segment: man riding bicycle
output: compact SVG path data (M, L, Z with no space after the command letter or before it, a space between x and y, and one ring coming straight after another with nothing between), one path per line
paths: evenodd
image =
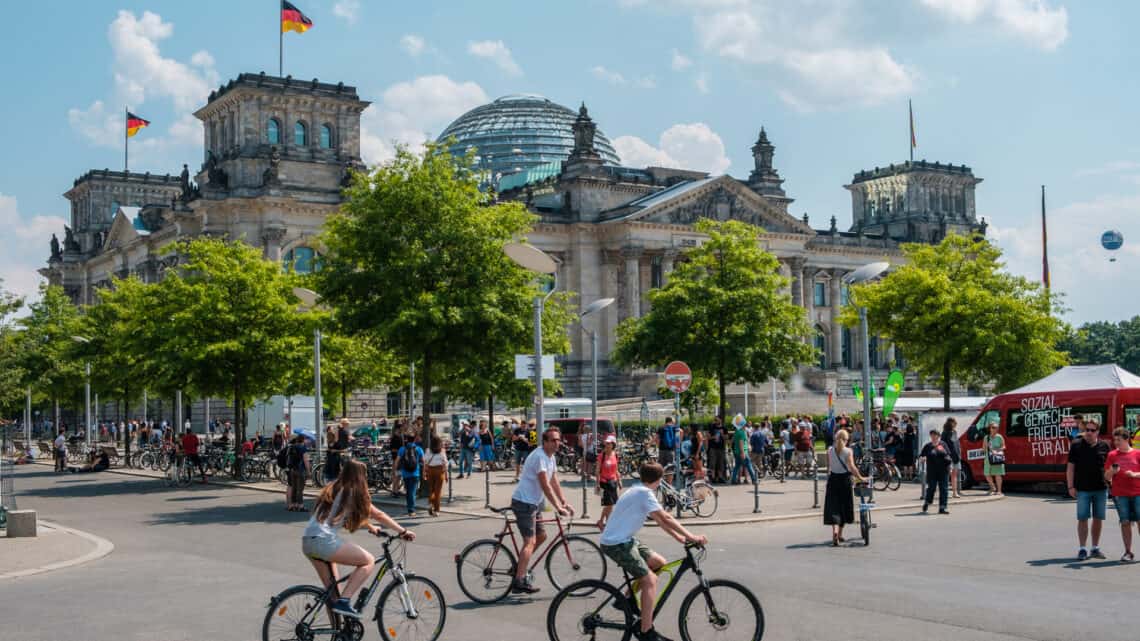
M557 465L554 456L561 442L561 434L556 428L549 428L543 433L541 448L535 450L526 457L518 484L512 496L511 508L514 513L518 529L525 542L519 551L516 573L511 589L513 593L533 594L540 590L526 581L526 572L535 549L545 541L546 535L542 524L538 522L545 500L549 500L556 511L563 516L572 516L573 510L566 500L556 475Z
M662 530L681 543L708 544L707 536L692 534L661 506L655 494L664 473L663 467L659 463L648 462L641 465L639 472L641 484L630 489L619 498L599 540L603 552L627 573L639 581L641 612L641 619L637 637L642 641L669 641L653 628L653 611L656 600L658 578L655 572L665 565L666 559L638 541L635 537L647 518L652 518Z

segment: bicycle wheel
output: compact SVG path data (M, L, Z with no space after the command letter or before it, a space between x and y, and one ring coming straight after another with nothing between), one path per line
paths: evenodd
M605 580L607 569L606 559L600 548L594 541L579 535L571 535L552 545L546 557L545 568L552 585L559 590L572 583L585 579Z
M513 552L496 540L484 539L469 544L457 558L457 577L459 585L464 594L477 603L486 604L497 602L509 593L516 569L516 560Z
M866 547L870 545L870 535L872 527L870 517L870 510L866 508L860 507L860 531Z
M193 468L187 461L178 466L177 473L177 485L184 487L188 486L191 484L193 476Z
M617 588L603 581L587 579L569 585L555 596L549 607L547 617L547 630L550 641L593 641L616 640L627 641L632 637L634 628L634 617L628 601Z
M753 593L742 585L728 580L714 579L709 581L707 588L695 587L687 594L680 607L679 614L679 630L682 641L703 641L715 639L732 639L736 641L759 641L763 636L765 625L763 611L759 602Z
M156 457L156 461L157 465L160 470L165 472L169 469L172 464L172 456L164 453Z
M898 468L893 464L889 464L888 469L890 474L889 489L893 491L896 491L900 489L902 480L902 475Z
M887 491L890 484L890 479L886 464L879 462L874 463L874 489L877 491Z
M696 481L690 487L688 491L691 498L691 504L690 509L700 518L710 517L716 512L718 505L718 491L705 481Z
M393 581L381 592L376 609L376 618L381 637L386 641L398 641L406 639L413 641L436 641L442 633L446 618L446 603L439 587L429 579L410 574L405 576L405 583ZM411 607L411 611L405 608L403 588L406 584L408 603Z
M314 487L319 489L323 487L325 483L324 478L324 462L313 466L312 478L310 479Z
M262 634L262 641L290 641L298 639L325 638L331 640L336 637L337 629L330 615L331 610L321 604L323 591L316 586L293 586L272 598L263 623Z

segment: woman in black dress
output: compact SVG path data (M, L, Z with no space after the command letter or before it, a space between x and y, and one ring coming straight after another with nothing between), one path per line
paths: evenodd
M836 546L843 541L842 532L844 526L854 522L854 500L851 481L852 476L860 482L865 481L855 464L852 450L847 447L849 437L846 430L839 430L835 435L835 444L828 449L828 462L829 474L826 487L823 515L824 524L832 526L832 546Z
M915 476L915 459L917 447L917 434L914 425L908 423L903 434L902 446L897 449L896 454L896 464L905 480L913 480Z

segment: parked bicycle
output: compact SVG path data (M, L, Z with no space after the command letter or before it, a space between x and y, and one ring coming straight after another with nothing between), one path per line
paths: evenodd
M654 610L655 621L683 575L690 570L697 576L697 584L683 597L678 614L679 631L682 641L706 641L718 639L732 639L736 641L761 641L765 629L764 614L758 599L747 587L730 580L706 578L700 566L706 554L706 548L691 543L684 546L685 556L662 567L657 573L662 580ZM599 579L585 579L566 586L552 600L547 616L547 630L550 641L611 638L628 641L640 626L639 583L623 570L624 582L621 589Z
M373 619L377 621L381 637L386 641L434 641L440 637L446 620L446 603L441 589L432 580L405 571L406 542L397 536L381 532L376 535L382 540L383 557L372 580L356 599L353 607L360 613L367 607L385 575L391 572L392 580L379 594ZM358 641L365 635L362 620L337 614L331 608L338 597L340 584L348 580L347 575L326 588L310 585L293 586L271 598L263 624L262 641L312 641L323 639L330 641Z
M871 516L871 511L875 506L873 499L873 491L872 487L865 483L857 483L854 488L854 493L860 498L859 509L860 532L866 546L869 546L870 540L871 530L877 527L873 522Z
M468 545L455 558L458 582L462 591L475 602L485 604L494 603L506 597L510 590L516 572L520 541L515 536L511 508L491 508L492 511L504 517L503 529L492 538L478 540ZM532 573L544 557L547 576L556 590L585 577L604 580L607 568L605 558L599 546L585 536L568 534L569 524L564 530L562 519L556 515L552 518L539 518L537 523L554 523L557 527L557 534L549 538L532 556L528 573ZM503 542L508 536L511 544L508 548Z
M665 474L657 490L659 503L667 510L675 509L679 502L683 511L689 511L699 517L711 517L717 511L719 500L719 492L705 480L693 480L693 473L689 470L683 470L681 476L680 487L676 487L669 481L673 479L674 464L669 464L665 466Z

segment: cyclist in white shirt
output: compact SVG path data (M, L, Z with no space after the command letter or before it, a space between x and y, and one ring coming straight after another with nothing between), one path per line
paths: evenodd
M524 542L519 552L516 575L512 584L512 592L530 594L537 593L540 589L529 584L525 579L530 559L536 547L545 541L546 535L543 527L538 518L543 509L545 501L549 500L555 510L562 516L572 516L573 510L565 498L556 475L557 467L554 456L561 442L561 435L558 429L549 428L543 433L541 447L528 455L523 466L518 484L512 496L511 508L515 515L517 527Z
M639 476L642 483L627 490L619 499L598 541L604 553L626 572L639 581L641 612L641 619L637 637L642 641L669 641L653 628L653 613L658 585L657 571L666 563L665 558L637 540L635 536L647 518L652 518L664 532L683 544L691 542L706 546L708 540L706 536L692 534L661 506L656 497L655 492L664 473L663 466L654 462L648 462L640 466Z

